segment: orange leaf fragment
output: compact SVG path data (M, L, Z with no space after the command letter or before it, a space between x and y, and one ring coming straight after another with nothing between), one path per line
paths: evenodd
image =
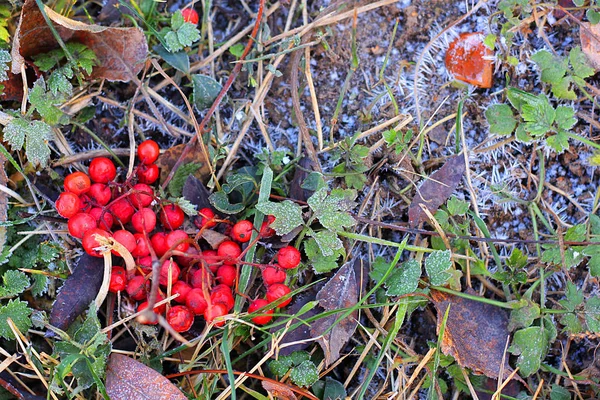
M493 51L484 44L484 35L478 31L474 33L463 33L450 44L445 57L445 65L449 72L457 79L481 88L489 88L492 86L493 60Z

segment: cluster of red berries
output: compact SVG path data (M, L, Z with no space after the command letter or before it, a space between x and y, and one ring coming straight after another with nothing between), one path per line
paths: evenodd
M228 220L220 220L210 208L201 209L193 222L197 228L190 233L182 228L186 219L183 210L176 204L162 200L150 185L158 179L159 172L155 163L159 154L159 148L155 141L147 140L139 145L137 153L140 164L136 168L134 177L119 182L116 167L109 158L101 157L91 161L88 174L75 172L67 176L64 184L65 192L61 193L55 204L59 214L68 219L68 230L71 235L82 240L83 249L92 256L102 257L109 242L112 254L121 258L118 249L126 249L135 260L135 268L113 267L109 289L113 293L126 292L130 299L139 302L138 311L147 308L154 262L159 270L157 303L169 295L178 294L173 301L180 304L172 306L165 304L153 307L156 314L166 314L166 320L176 332L185 332L191 328L195 316L202 315L208 323L215 321L215 326L223 326L224 319L214 320L228 314L234 307L234 289L237 279L239 266L243 264L244 246L256 244L257 240L275 235L270 226L275 217L269 216L262 225L255 240L249 244L255 229L251 221L243 220L232 225ZM273 306L284 307L291 301L290 288L284 284L287 276L285 270L298 267L301 260L300 252L292 246L285 246L277 254L277 264L249 264L260 268L266 291L266 298L251 300L248 313L260 310L260 314L251 319L258 324L267 324L272 318L273 308L268 305L277 301ZM203 249L198 242L203 230L214 228L223 222L224 231L230 236L215 248ZM99 235L110 240L99 242ZM144 318L142 323L157 323Z

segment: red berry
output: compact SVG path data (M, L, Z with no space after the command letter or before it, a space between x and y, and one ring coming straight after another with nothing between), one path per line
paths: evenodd
M171 291L171 295L178 294L180 295L174 299L174 301L181 304L185 304L186 302L187 296L190 291L192 288L189 284L183 281L177 281L172 287Z
M95 183L90 186L90 190L87 194L96 201L98 205L103 206L107 205L110 201L112 196L110 188L106 185L101 183Z
M119 222L123 224L127 224L131 219L131 218L135 212L135 208L131 205L127 199L123 198L115 202L110 206L110 210L115 218L117 223Z
M96 239L95 235L102 236L108 238L113 237L110 233L102 229L97 228L93 228L93 229L86 231L82 239L82 243L83 247L87 254L97 257L102 257L103 253L95 249L100 246Z
M207 307L204 313L204 316L207 323L211 324L214 320L227 314L227 308L222 304L218 303L216 304L212 304ZM215 323L215 326L222 327L225 323L224 319L223 321L219 321Z
M141 163L146 165L154 163L159 157L160 151L158 144L154 141L150 139L141 142L137 149L137 154L138 158Z
M160 285L167 286L169 282L169 276L172 284L178 281L180 273L180 269L178 265L174 261L170 260L166 260L162 265L160 269L159 282Z
M268 287L266 296L269 303L274 302L288 294L292 292L289 287L283 284L274 284ZM291 297L286 300L280 303L277 307L284 307L291 302L292 298Z
M272 309L268 309L261 312L262 315L257 316L252 318L253 322L259 325L264 325L271 321L273 317L272 318L273 311ZM248 313L253 313L258 310L268 305L270 303L264 299L256 299L251 302L248 309Z
M92 160L89 167L89 175L92 181L98 183L107 183L114 180L116 176L116 168L113 162L109 159L105 157L99 157Z
M195 270L192 275L190 282L192 286L192 287L201 289L205 286L211 287L210 286L210 278L208 272L201 268L196 270Z
M286 278L286 272L277 268L268 266L262 270L262 274L263 280L266 286L269 286L278 283L284 283Z
M192 288L187 294L185 303L192 312L197 315L202 315L205 311L208 305L207 301L204 297L203 290L199 288Z
M230 288L224 285L218 285L223 286L227 289L215 290L211 293L210 298L212 304L220 303L224 305L227 310L232 310L235 304L234 298Z
M141 268L144 275L146 275L152 273L152 267L153 261L151 256L142 256L137 259L137 263L140 267Z
M70 218L81 211L82 205L80 198L75 193L69 192L62 192L59 196L55 204L57 211L60 215L66 218Z
M118 230L113 233L113 238L119 243L125 247L130 253L134 252L137 246L136 239L133 234L126 230ZM111 252L117 256L121 256L121 254L114 250Z
M198 213L199 217L198 218L195 222L199 229L203 227L205 227L208 229L216 226L217 224L218 223L212 220L215 218L215 214L211 208L202 208Z
M131 252L134 257L147 257L150 253L150 246L149 242L145 237L143 233L136 233L133 235L135 239L136 245L135 249Z
M186 268L190 267L197 263L200 259L193 256L197 256L201 255L201 253L197 248L193 246L189 246L189 247L185 252L190 256L177 256L176 260L177 260L178 264ZM170 235L167 235L167 241L169 236Z
M169 249L169 247L166 240L167 235L166 234L162 232L158 232L152 236L150 240L153 248L155 252L158 257L162 257Z
M194 9L190 8L185 8L181 11L184 21L186 22L193 23L191 24L197 25L199 21L199 16L197 12Z
M137 208L148 207L152 203L154 195L154 190L148 185L143 183L139 183L134 185L132 189L132 193L129 195L129 199L133 205Z
M147 317L143 313L139 315L137 319L139 323L146 325L157 325L158 323L158 318L153 321ZM137 311L140 312L145 309L148 308L148 301L144 301L138 305ZM156 312L155 313L159 314L158 313L155 306L154 311Z
M70 174L65 178L64 185L65 190L77 194L75 195L80 195L89 191L91 184L89 176L82 172L77 171Z
M216 274L217 276L217 281L230 287L233 287L237 276L237 270L234 266L228 265L224 265L219 267Z
M282 247L278 252L277 257L279 266L285 269L292 269L297 267L300 263L301 259L301 255L299 251L294 247L290 246Z
M68 224L68 230L71 235L77 238L81 239L86 231L88 231L97 227L97 222L95 218L91 215L86 213L78 213L69 219Z
M153 184L159 177L159 167L155 164L151 164L147 165L140 165L137 172L138 179L141 183L148 184Z
M157 314L163 314L166 310L166 304L163 304L159 306L155 305L153 309L153 311ZM145 318L142 313L142 317L138 319L138 321L144 324L150 324L154 325L158 323L158 321L151 322ZM147 308L148 306L148 301L145 301L139 304L137 311L139 312ZM158 293L157 296L156 301L157 303L163 300L164 298L159 294Z
M231 237L235 240L239 242L244 243L249 241L252 235L253 229L253 224L247 220L243 220L236 223L233 227L231 233Z
M172 230L176 230L184 224L185 214L179 206L175 204L168 204L162 208L160 215L160 219L162 224L164 228Z
M206 262L210 269L213 274L217 271L219 266L222 264L217 253L217 251L210 249L202 251L202 255L205 262Z
M81 205L81 211L84 212L88 212L94 205L91 198L88 194L83 194L79 196Z
M182 242L180 241L189 239L188 235L185 231L181 230L175 230L167 234L166 238L167 244L170 249L172 248L179 251L184 252L188 250L190 246L190 242ZM181 242L175 247L173 247L177 242Z
M188 308L184 306L179 305L173 307L167 312L166 319L169 324L175 331L180 332L185 332L189 330L192 325L194 321L194 316Z
M123 267L117 266L112 267L110 280L109 291L115 293L125 290L127 283L127 276L126 271Z
M107 211L103 211L103 209L98 207L94 207L87 212L95 218L98 226L99 227L106 230L111 230L112 226L113 226L114 220L113 216Z
M267 220L262 223L259 233L262 238L268 238L272 237L276 233L274 229L270 228L270 225L275 221L275 217L272 215L267 215Z
M144 232L149 233L153 231L156 225L156 216L153 210L149 208L143 208L133 214L131 221L133 226L136 231L142 233Z
M232 241L223 241L219 246L217 250L217 254L219 257L223 257L224 263L227 264L232 265L236 264L238 258L242 252L240 246L236 243Z
M126 289L131 299L138 301L145 300L149 286L149 282L142 276L137 275L133 277L128 283Z

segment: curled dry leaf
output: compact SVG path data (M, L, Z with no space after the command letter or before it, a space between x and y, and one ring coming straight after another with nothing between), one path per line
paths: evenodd
M409 225L413 228L417 226L427 218L425 213L421 207L421 203L433 214L452 194L457 187L461 180L466 168L463 153L449 158L443 166L439 170L435 172L419 187L418 191L410 205L409 210Z
M340 352L352 335L357 325L358 312L355 309L352 313L340 321L336 323L341 314L341 312L316 320L311 327L311 335L315 338L323 335L319 342L325 354L326 365L330 365L340 357ZM354 265L358 260L344 264L338 271L324 286L319 292L315 298L319 301L319 305L327 311L331 311L350 308L357 304L359 295L359 290Z
M147 400L186 400L187 398L181 391L166 378L151 368L138 361L126 356L114 353L110 357L107 367L106 376L106 390L111 400L128 400L132 399Z
M600 70L600 24L592 25L588 22L582 22L580 28L580 39L583 53L586 55L596 71Z
M187 144L181 144L169 148L162 153L156 162L157 165L160 169L160 183L164 182L178 160ZM196 171L197 172L193 175L201 181L207 181L210 176L210 169L203 151L200 144L196 141L195 142L194 147L188 152L181 165L184 165L190 163L200 163L203 165Z
M64 42L75 41L84 44L96 54L98 64L93 70L90 78L95 78L127 82L135 78L142 68L148 53L147 41L143 32L140 28L125 28L107 27L87 24L61 16L45 5L44 11L53 23L59 35ZM18 26L13 39L12 56L12 69L13 74L19 74L26 60L35 55L55 49L59 46L46 22L42 13L34 0L26 0L23 6Z
M445 59L446 69L458 80L463 81L481 88L490 88L492 85L493 63L493 51L484 44L484 40L485 36L479 32L473 33L463 33L451 43L447 51Z
M432 290L431 294L437 313L437 327L438 333L448 306L450 309L442 342L442 350L444 354L452 355L460 366L470 368L475 374L482 374L495 379L499 377L502 361L507 340L510 334L508 330L508 316L504 310L492 305ZM503 369L505 378L512 371L507 363L508 357L506 355Z
M223 241L230 240L230 238L229 237L213 230L207 229L202 232L202 237L211 247L211 248L216 250Z
M263 388L268 392L275 398L283 400L296 400L297 398L292 390L291 390L283 384L280 384L268 381L261 381Z

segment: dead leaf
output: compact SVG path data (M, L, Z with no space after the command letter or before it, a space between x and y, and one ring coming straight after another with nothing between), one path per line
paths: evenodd
M583 53L587 56L589 60L596 70L596 71L600 70L600 25L596 24L592 25L588 22L581 22L580 33L580 40L582 48Z
M229 237L213 230L207 229L202 232L202 238L208 243L211 248L216 250L221 243L227 240L230 240Z
M308 157L301 158L296 167L292 181L290 186L289 197L292 199L303 201L305 201L315 192L312 190L304 189L302 186L309 173L316 170L313 161Z
M187 144L179 144L168 149L163 153L162 153L156 162L157 165L160 169L161 176L160 177L160 182L163 183L178 160ZM207 181L210 176L210 169L200 145L196 140L193 148L188 152L181 165L192 163L201 163L202 165L193 176L197 177L200 181Z
M438 333L448 306L450 309L442 342L442 353L453 356L460 366L470 368L475 374L483 374L491 378L498 379L507 340L510 334L508 330L508 315L504 310L492 305L432 290L431 295L437 311L437 329ZM504 377L508 376L512 370L508 365L506 356L504 368Z
M5 101L21 101L23 97L24 93L23 88L23 83L22 79L21 74L14 74L10 71L7 71L8 79L4 81L0 82L0 86L1 85L5 86L0 94L0 100Z
M111 400L128 400L132 399L149 400L188 400L181 391L166 378L151 368L138 361L124 355L113 353L110 357L107 367L106 376L106 390Z
M292 390L291 390L283 384L274 383L269 381L264 381L264 379L261 383L264 389L275 398L283 400L296 400L297 398Z
M308 340L311 336L310 327L305 324L300 324L297 328L288 330L278 343L281 348L278 351L278 355L283 356L289 355L295 351L303 350L309 347L312 342ZM288 315L297 315L302 308L309 302L315 300L316 290L311 287L305 292L300 293L294 297L292 304L287 309ZM306 320L316 315L320 312L314 307L301 315L299 318ZM276 326L271 329L271 333L275 333L282 330L282 326ZM293 323L298 322L295 319ZM288 345L291 343L295 343L292 345Z
M345 318L334 325L341 313L337 313L317 320L311 325L311 334L313 338L323 335L319 342L325 354L326 366L330 365L340 357L340 352L352 335L357 325L358 312L355 310ZM315 298L319 301L319 305L327 311L332 311L344 308L353 307L358 301L358 285L354 265L355 261L347 263L339 269L337 273L324 286L319 292Z
M409 208L409 226L413 228L417 227L420 223L426 220L426 215L421 207L421 203L433 214L452 194L460 182L464 173L466 168L463 154L450 157L442 167L431 175L419 188Z
M127 82L135 78L142 69L148 53L148 49L146 39L142 29L133 27L128 28L105 27L97 25L90 25L64 17L45 6L44 10L49 18L55 23L56 30L64 42L74 41L82 43L95 52L98 64L93 70L90 78L106 79L112 81L120 81ZM19 74L26 60L35 55L55 49L59 46L46 22L42 13L34 0L26 0L22 8L18 26L13 39L12 56L12 70L13 74Z
M451 42L445 56L445 64L447 69L456 79L476 86L482 88L489 88L492 86L493 64L493 51L484 44L485 35L480 32L469 32L460 34L461 35Z
M86 310L96 297L101 286L103 277L104 265L103 258L94 257L84 254L80 258L72 274L68 277L57 295L51 311L49 322L53 326L65 331L75 319Z
M209 201L210 192L209 192L204 183L193 175L189 175L184 184L182 192L182 196L187 200L191 202L199 210L203 208L212 208L212 207Z

